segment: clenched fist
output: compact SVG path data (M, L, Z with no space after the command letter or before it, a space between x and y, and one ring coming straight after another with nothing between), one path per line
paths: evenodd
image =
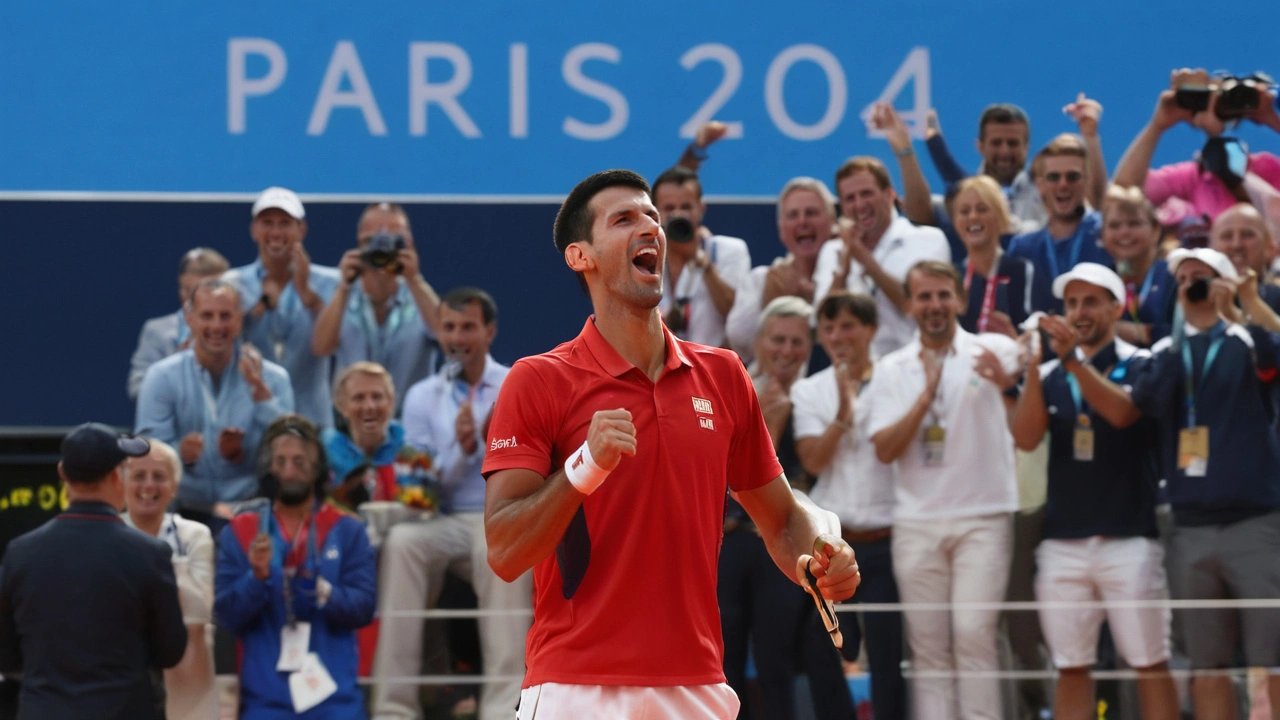
M619 463L623 455L635 456L637 447L636 432L631 413L624 409L599 410L593 415L587 436L587 442L591 457L597 466L606 471L612 471Z

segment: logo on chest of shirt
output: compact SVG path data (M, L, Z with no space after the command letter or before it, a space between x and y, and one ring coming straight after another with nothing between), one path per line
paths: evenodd
M714 431L714 420L710 417L704 417L715 414L710 400L696 397L692 397L692 402L695 413L698 414L698 420L701 428Z

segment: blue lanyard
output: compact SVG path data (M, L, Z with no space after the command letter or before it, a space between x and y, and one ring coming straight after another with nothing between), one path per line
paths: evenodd
M175 548L179 557L185 557L187 553L178 533L178 529L176 523L176 515L171 516L170 527L170 531L174 539Z
M367 352L367 359L386 365L386 355L387 346L395 335L403 321L407 311L407 303L402 303L398 292L393 298L394 305L388 315L385 328L378 325L373 307L362 288L358 295L353 298L349 307L355 311L361 323L365 336Z
M1181 353L1185 371L1184 375L1187 422L1187 428L1196 428L1196 413L1195 382L1191 352L1189 346L1189 342L1183 341L1181 348ZM1226 325L1221 321L1209 331L1209 335L1212 339L1206 354L1200 377L1200 385L1207 376L1226 338Z
M1065 378L1072 396L1074 406L1077 417L1081 415L1091 414L1082 397L1082 393L1079 387L1078 382L1072 373L1068 372L1063 368ZM1109 373L1109 379L1114 382L1118 382L1124 376L1129 360L1124 360L1118 362L1114 369ZM1081 361L1083 365L1086 361Z
M1051 281L1060 275L1057 254L1058 243L1046 229L1045 232L1050 240L1046 247L1050 274L1049 280ZM1068 270L1078 264L1084 237L1082 221L1073 238L1063 242L1070 242L1072 247L1069 258L1070 263Z

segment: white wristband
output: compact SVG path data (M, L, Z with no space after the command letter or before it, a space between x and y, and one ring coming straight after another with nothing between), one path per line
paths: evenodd
M581 447L566 460L564 467L566 478L575 488L584 494L590 495L600 486L610 473L596 464L590 453L588 442L584 441Z

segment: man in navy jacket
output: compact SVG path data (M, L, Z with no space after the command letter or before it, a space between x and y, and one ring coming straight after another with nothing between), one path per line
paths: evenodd
M19 719L37 720L149 720L162 717L163 697L153 683L154 670L176 666L184 654L187 641L168 544L127 527L117 515L124 502L122 462L128 457L147 456L150 444L142 438L123 438L106 425L91 423L76 427L63 441L59 470L71 502L67 511L35 530L16 539L7 547L0 584L0 673L22 674Z
M1175 597L1189 599L1268 599L1280 596L1280 441L1275 432L1276 342L1272 335L1247 321L1234 302L1238 274L1227 256L1210 249L1178 250L1167 260L1178 286L1178 301L1186 321L1152 348L1153 359L1132 388L1132 400L1143 413L1159 421L1164 471L1175 522L1170 542L1170 583ZM1188 654L1194 670L1233 668L1241 643L1247 666L1280 667L1280 611L1269 609L1184 610L1180 616ZM1197 718L1234 716L1235 693L1229 676L1220 674L1195 677L1193 696ZM1280 675L1270 675L1270 696L1280 698Z

